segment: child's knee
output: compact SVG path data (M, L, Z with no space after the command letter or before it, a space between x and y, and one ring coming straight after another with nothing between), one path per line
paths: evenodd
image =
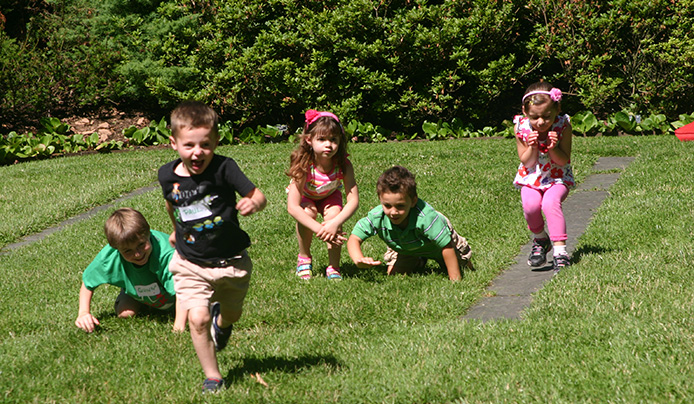
M124 309L117 313L118 318L130 318L135 316L138 314L137 310L129 309Z
M197 307L189 310L188 317L189 327L197 329L204 329L208 328L211 320L209 309L202 307Z

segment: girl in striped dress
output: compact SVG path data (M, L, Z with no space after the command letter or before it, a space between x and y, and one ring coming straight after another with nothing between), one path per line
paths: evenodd
M358 207L358 194L353 167L347 156L347 139L343 128L337 116L330 112L324 111L308 110L305 114L305 126L299 140L299 146L291 153L290 166L287 174L292 180L287 188L288 198L288 212L296 221L296 231L299 247L296 271L296 275L302 279L310 279L312 275L312 257L310 249L314 233L321 240L327 243L329 263L325 271L326 277L333 280L341 280L340 259L342 245L346 240L342 232L342 226L354 213ZM324 218L320 224L317 219L319 214ZM345 194L346 203L343 204L343 189Z

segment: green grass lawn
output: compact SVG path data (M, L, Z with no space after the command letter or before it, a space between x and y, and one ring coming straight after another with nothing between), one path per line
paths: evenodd
M386 277L384 267L361 271L350 264L346 250L343 254L343 282L330 282L321 276L302 283L293 274L297 251L293 221L286 212L286 171L291 144L223 147L217 152L233 157L268 198L268 207L262 213L240 220L252 239L253 279L243 315L226 350L218 355L221 370L230 385L221 394L209 397L198 394L203 377L188 334L171 333L173 318L154 316L121 321L112 314L116 288L104 286L96 290L92 307L103 326L91 336L74 327L82 271L106 242L101 228L110 210L69 226L45 239L0 255L0 401L6 403L144 403L175 402L359 403L596 402L690 402L694 397L694 288L690 269L694 264L694 220L691 205L694 183L694 142L679 142L674 136L575 138L572 159L578 181L585 179L599 156L636 156L636 160L626 169L577 245L572 267L562 272L537 293L523 320L488 322L458 320L483 294L488 283L511 263L529 237L522 215L519 193L510 185L518 163L513 139L478 139L450 141L349 145L361 197L359 212L346 225L347 230L376 203L375 180L390 165L403 164L416 173L420 197L448 216L473 247L476 270L454 284L432 266L431 272L404 277ZM0 247L133 190L156 182L156 168L176 155L171 150L64 158L0 167ZM154 191L119 204L141 210L156 230L171 231L161 192ZM326 249L317 241L312 249L318 269L327 265ZM385 244L373 239L365 243L366 252L378 258Z

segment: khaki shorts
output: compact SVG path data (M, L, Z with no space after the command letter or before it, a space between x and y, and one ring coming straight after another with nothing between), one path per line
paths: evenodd
M384 261L387 266L393 267L397 273L421 270L425 267L427 261L426 257L413 256L409 255L401 254L389 247L384 255ZM451 241L454 246L458 259L459 266L461 270L467 267L471 257L472 251L465 238L459 235L452 227L450 220L444 216L451 232ZM444 261L436 261L443 267L445 267Z
M248 290L252 271L252 261L244 250L237 259L230 261L231 265L224 267L204 267L188 261L175 252L168 267L174 278L174 286L178 302L184 310L202 306L207 307L211 302L218 301L226 310L241 311Z

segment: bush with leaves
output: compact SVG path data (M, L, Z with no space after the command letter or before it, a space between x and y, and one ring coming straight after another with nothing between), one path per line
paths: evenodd
M544 77L578 96L567 98L567 108L576 110L588 109L602 118L617 111L627 110L632 114L664 114L671 118L690 111L694 101L694 30L694 1L685 0L528 0L526 18L534 24L534 30L527 42L527 54L537 56L539 77Z
M4 27L0 23L0 118L4 122L19 123L37 120L37 116L73 114L83 108L94 109L115 102L121 102L117 95L123 82L113 68L123 60L117 41L113 41L93 17L96 13L91 0L36 0L30 1L6 0L0 9L7 20Z
M519 7L510 2L490 2L485 0L445 1L438 2L349 0L316 2L275 0L203 0L195 2L172 0L158 2L106 0L100 18L127 53L127 61L117 68L127 84L124 95L133 97L145 95L146 102L156 102L164 108L171 108L182 99L195 98L210 104L237 126L284 123L299 127L302 112L309 108L329 108L343 118L380 123L386 127L416 129L424 119L450 119L462 117L471 122L486 122L490 117L490 105L508 92L513 83L510 79L516 69L512 46L517 36L513 28Z

